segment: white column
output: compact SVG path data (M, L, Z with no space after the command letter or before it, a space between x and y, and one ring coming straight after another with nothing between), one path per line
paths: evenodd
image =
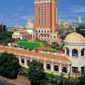
M44 69L46 72L46 67L45 58L44 59Z
M27 65L27 60L25 56L24 63L25 67L29 67Z
M67 71L67 73L71 73L71 69L70 71L71 68L69 64Z
M21 61L21 57L19 55L19 64L22 65Z
M72 57L72 49L69 49L69 57Z
M79 49L78 52L78 57L81 58L81 49Z
M78 67L79 75L81 75L81 67Z
M62 67L60 63L59 70L59 74L63 73L62 72Z
M53 60L52 58L51 68L51 72L54 72L54 69Z
M53 65L52 63L51 66L51 72L54 72Z
M46 64L44 62L44 69L46 72Z

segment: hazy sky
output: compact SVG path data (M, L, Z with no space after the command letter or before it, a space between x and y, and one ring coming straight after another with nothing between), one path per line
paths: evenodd
M34 0L0 0L0 22L2 22L8 26L13 26L17 24L18 25L25 25L28 19L34 19ZM68 21L77 22L78 20L78 16L81 16L83 22L85 22L85 0L58 0L58 16L60 21Z

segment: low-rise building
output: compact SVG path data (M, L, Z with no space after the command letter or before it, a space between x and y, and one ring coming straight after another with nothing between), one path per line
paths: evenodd
M70 34L65 38L64 43L65 43L64 46L65 51L64 52L66 53L55 53L53 54L41 52L42 53L38 52L34 52L25 50L24 49L12 48L0 46L0 51L1 53L6 51L7 52L14 53L19 60L20 65L24 67L28 68L28 63L32 61L33 60L39 61L39 62L43 63L43 67L45 72L50 73L57 74L55 75L60 75L62 73L66 76L68 76L68 73L70 73L72 77L76 77L80 76L80 73L85 70L85 38L81 35L75 32L74 32Z
M26 30L20 30L16 31L12 34L12 38L17 39L24 40L28 40L28 32L27 34Z

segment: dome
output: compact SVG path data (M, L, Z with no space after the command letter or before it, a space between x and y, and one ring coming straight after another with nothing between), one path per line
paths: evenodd
M82 35L75 32L74 32L70 34L65 38L64 42L73 43L81 43L79 44L84 43L85 43L85 39Z

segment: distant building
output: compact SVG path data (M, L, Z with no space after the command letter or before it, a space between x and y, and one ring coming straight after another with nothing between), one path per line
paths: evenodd
M33 24L32 20L28 20L26 27L26 28L30 29L31 28L32 29L33 28Z
M12 33L12 38L17 39L24 40L28 40L33 41L35 38L34 30L32 29L26 29L24 30L20 30L14 31L13 35Z
M28 40L28 32L27 34L26 30L20 30L16 31L12 34L12 38L17 39L24 40Z
M5 32L6 30L6 25L3 25L1 22L0 28L0 32Z
M81 18L79 15L78 19L78 23L82 23Z

